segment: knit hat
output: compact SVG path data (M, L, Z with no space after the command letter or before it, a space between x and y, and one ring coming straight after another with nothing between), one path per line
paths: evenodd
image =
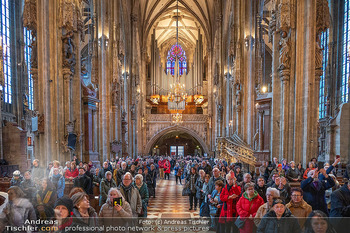
M278 164L277 168L278 167L282 167L282 164Z
M71 199L73 202L73 206L75 206L79 204L83 199L85 197L89 198L88 197L87 194L86 194L82 192L79 192L75 194L71 197Z
M272 207L273 206L276 204L281 204L285 205L285 201L281 198L275 198L273 201Z
M65 206L68 210L68 211L71 215L71 213L73 209L73 201L67 197L62 197L58 199L57 199L55 203L54 208L55 208L60 205L61 205Z

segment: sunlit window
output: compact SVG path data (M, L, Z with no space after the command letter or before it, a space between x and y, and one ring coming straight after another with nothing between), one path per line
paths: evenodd
M348 102L349 98L349 77L350 71L349 73L350 65L349 57L350 55L349 51L350 41L350 25L349 20L350 22L350 17L349 13L350 5L349 6L350 1L349 0L345 0L344 3L344 11L343 42L343 60L342 69L341 90L341 98L342 102Z
M33 81L32 76L30 71L31 69L30 59L31 53L31 49L30 45L32 40L32 36L30 31L25 28L24 29L24 55L26 66L26 70L28 78L28 97L27 95L28 106L30 110L34 110L33 101Z
M328 62L329 54L329 46L328 48L329 40L329 29L321 34L321 46L323 49L322 72L323 71L320 82L319 102L319 118L324 118L326 114L326 103L325 88L325 84L326 70Z
M1 38L0 39L0 43L2 44L3 52L3 60L4 82L3 91L4 93L4 101L7 103L11 104L12 102L12 90L11 69L11 60L10 53L11 55L10 46L10 29L9 8L9 0L1 0L1 6L0 11L1 15L0 22L0 34Z
M187 72L187 64L186 60L187 60L185 51L183 49L180 44L175 43L171 48L168 53L167 60L167 73L171 72L169 73L172 75L174 75L176 67L176 58L178 58L179 66L179 74L182 75Z

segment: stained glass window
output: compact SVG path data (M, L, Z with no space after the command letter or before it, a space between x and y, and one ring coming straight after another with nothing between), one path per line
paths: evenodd
M31 70L30 59L31 53L31 49L30 45L32 40L32 36L30 32L30 31L25 28L24 29L24 55L26 66L26 70L28 78L28 97L27 95L28 101L28 106L30 110L34 110L33 101L33 81L32 76L30 70Z
M326 114L326 105L325 86L325 81L326 71L329 55L328 42L329 44L329 29L321 34L321 46L323 50L322 53L323 53L322 68L323 73L322 74L320 82L319 102L319 118L324 118Z
M343 61L342 68L341 89L341 98L342 102L348 102L349 98L349 79L350 71L349 73L350 67L350 63L349 59L350 53L349 54L350 44L350 14L350 2L349 0L345 0L344 3L344 11L343 42Z
M2 0L1 3L0 14L1 12L0 25L0 35L1 37L0 42L2 46L3 50L3 60L4 82L3 91L4 93L4 101L7 103L11 104L12 102L12 90L11 69L11 58L10 53L11 55L10 46L10 28L9 7L9 0Z
M182 74L187 73L187 59L186 54L181 45L176 43L171 48L168 53L167 60L167 73L171 72L171 75L174 75L176 67L175 68L176 62L176 58L178 59L179 65L179 71L180 75L184 75Z

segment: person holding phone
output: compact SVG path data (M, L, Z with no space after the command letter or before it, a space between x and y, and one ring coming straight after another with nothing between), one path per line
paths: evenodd
M106 203L102 206L100 211L99 214L100 219L99 219L102 226L106 226L111 225L116 226L118 222L120 225L120 221L117 221L118 217L119 218L130 218L133 216L131 208L129 203L125 200L120 191L116 188L111 188L108 193L108 197ZM117 198L121 198L121 201L122 205L118 205L118 201L114 202L114 199L119 199Z

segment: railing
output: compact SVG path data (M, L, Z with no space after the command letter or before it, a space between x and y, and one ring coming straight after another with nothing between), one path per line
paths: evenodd
M217 141L217 151L221 153L219 154L224 157L227 156L232 157L239 161L250 165L255 166L256 162L256 159L253 154L254 150L249 147L239 136L235 135L231 137L223 137L217 138L216 143Z

